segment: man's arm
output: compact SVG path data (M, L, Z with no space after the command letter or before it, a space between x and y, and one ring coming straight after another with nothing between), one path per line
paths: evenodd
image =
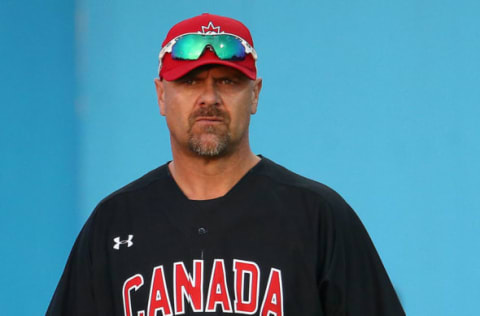
M94 297L92 285L92 264L91 259L90 244L89 240L91 223L90 219L85 225L77 238L69 257L62 276L45 315L49 316L66 315L72 316L89 315L97 315L95 307Z
M322 278L319 285L323 309L326 315L373 316L401 316L405 314L395 291L378 254L366 230L355 212L342 200L337 200L331 207L330 220L327 227L329 244L326 248L326 262L322 269Z

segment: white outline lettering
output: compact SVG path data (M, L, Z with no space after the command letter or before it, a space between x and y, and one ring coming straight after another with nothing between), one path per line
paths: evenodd
M278 316L282 316L284 315L283 308L283 287L282 283L281 270L273 268L271 268L266 289L265 292L264 297L261 308L260 315L263 316L271 316L269 315ZM280 296L279 298L275 296L275 293L273 293L272 300L270 301L274 301L274 305L276 305L280 304L280 308L281 308L280 314L269 310L265 315L264 313L264 309L267 297L269 293L271 285L272 280L274 273L278 273L278 279L280 292ZM280 300L280 302L277 301Z
M235 259L233 261L234 280L235 302L235 313L251 315L256 313L258 309L259 290L260 282L260 267L254 262ZM243 298L245 283L245 273L250 275L249 289L249 293L248 300L244 302L244 296ZM241 271L241 275L238 274L237 264L247 265L255 269L256 277L256 284L254 284L255 280L254 276L250 270L242 269ZM241 305L248 305L252 304L252 300L254 300L254 310L250 311L246 310L241 310L246 307ZM240 293L238 293L238 286L240 286ZM237 282L240 278L240 285L238 285Z
M187 271L183 262L175 262L174 265L173 277L174 287L174 295L175 315L180 315L185 313L185 305L183 300L184 296L194 312L202 312L203 310L203 260L193 260L193 272L194 276L193 279ZM181 268L188 281L193 289L198 277L200 278L200 309L196 309L193 302L191 295L188 291L185 286L181 286L181 292L180 294L181 298L181 302L177 302L177 267ZM197 264L199 264L199 272L197 275Z
M207 296L207 300L205 312L215 312L217 304L221 304L223 312L227 313L231 313L233 312L230 298L227 285L226 278L226 272L224 263L224 259L215 259L212 268L208 292ZM211 293L214 277L217 271L217 265L221 266L222 272L223 280L223 286L226 294L227 301L227 305L226 309L222 301L218 301L214 302L213 306L210 310L209 308L211 297L212 291ZM215 289L216 294L221 294L217 292L218 288L222 284L218 283Z
M161 310L164 316L169 316L173 315L170 300L169 298L167 286L165 282L164 270L162 265L156 267L154 267L152 275L151 284L148 302L148 306L147 310L148 316L156 316L158 310ZM161 275L162 279L162 285L165 292L166 299L168 304L169 313L166 313L166 312L164 307L155 308L153 315L150 310L151 304L152 294L155 281L155 277L157 273L156 270L160 270ZM159 290L157 290L157 293L155 293L156 300L164 299L160 296ZM160 297L159 299L157 298Z
M140 274L136 274L125 281L122 288L122 294L124 311L124 315L127 316L131 316L133 315L132 310L130 297L130 293L132 289L136 291L144 284L144 280L142 275ZM137 282L132 285L127 289L126 288L127 284L137 278L140 278L139 282ZM140 315L138 316L144 316L142 315L138 314Z

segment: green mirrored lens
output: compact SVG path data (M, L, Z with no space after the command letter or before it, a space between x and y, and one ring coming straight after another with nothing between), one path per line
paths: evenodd
M172 49L172 57L175 59L191 60L195 60L199 58L202 54L208 42L204 36L193 34L189 34L191 35L186 35L180 38L175 44Z
M241 43L238 39L232 36L228 35L219 35L213 37L213 41L212 45L217 55L220 59L229 60L241 60L245 58L245 49Z
M241 60L245 58L245 49L239 40L233 36L229 35L212 35L188 34L178 39L172 49L172 58L183 60L197 60L202 54L207 46L211 46L219 58L223 60Z

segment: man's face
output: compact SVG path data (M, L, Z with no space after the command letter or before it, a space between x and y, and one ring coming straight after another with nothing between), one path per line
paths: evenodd
M251 80L236 69L224 66L211 65L197 68L183 77L175 81L156 80L156 84L161 115L165 116L170 132L173 150L180 150L206 157L216 157L228 154L248 145L248 130L250 119L250 115L256 112L259 93L261 88L261 79Z

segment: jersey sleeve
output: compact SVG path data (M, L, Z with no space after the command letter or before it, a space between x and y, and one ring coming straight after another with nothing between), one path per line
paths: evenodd
M324 255L326 259L323 264L321 278L319 286L322 304L325 315L332 316L398 316L405 315L396 293L374 246L365 228L356 214L342 198L338 197L329 206L329 217L324 221L322 230L328 235L324 240L328 240Z
M67 315L72 316L92 316L97 315L92 280L92 263L91 246L92 224L92 217L90 217L77 238L69 256L67 263L58 285L46 313L47 316L63 316Z

